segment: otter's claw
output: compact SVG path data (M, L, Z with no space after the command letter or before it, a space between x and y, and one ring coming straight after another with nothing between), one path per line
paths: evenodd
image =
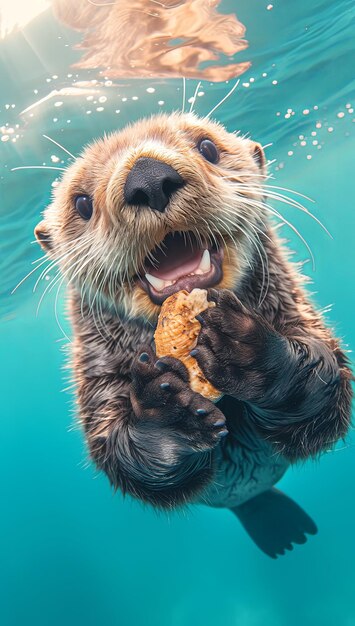
M155 422L159 420L162 426L171 428L182 438L187 442L190 448L196 450L204 450L212 448L228 433L224 416L218 408L209 400L196 393L190 388L188 371L181 361L172 357L164 357L157 360L154 354L150 349L145 349L132 364L132 402L138 418Z

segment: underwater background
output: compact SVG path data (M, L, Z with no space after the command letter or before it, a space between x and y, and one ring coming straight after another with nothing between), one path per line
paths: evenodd
M66 390L69 373L65 369L65 349L71 330L65 318L65 290L56 280L56 270L42 265L10 295L43 254L33 242L33 230L61 172L55 169L11 169L32 165L64 168L71 156L42 135L47 135L75 155L92 139L159 110L168 112L182 107L183 85L181 77L128 75L118 78L91 68L72 69L81 52L73 47L83 36L58 21L45 1L37 17L13 32L4 32L0 47L0 109L1 325L0 330L1 372L0 505L0 625L5 626L91 626L105 624L144 626L267 626L355 626L355 500L354 496L355 452L353 435L317 460L294 466L278 485L307 511L318 524L319 534L274 562L257 549L231 512L198 506L164 515L111 491L108 481L91 466L75 418L72 388ZM324 223L332 238L306 212L287 205L274 205L301 234L314 254L314 267L308 249L290 226L281 227L296 260L305 261L304 271L310 278L314 301L327 311L326 318L351 351L355 346L354 312L355 144L355 6L353 0L274 0L273 5L261 0L225 0L217 7L220 15L235 13L245 28L249 46L241 45L232 62L244 64L238 87L213 115L231 131L239 130L264 144L275 184L311 197L315 202L290 194ZM236 79L219 82L197 77L186 80L186 98L197 114L204 115L228 93ZM11 3L0 0L0 14L3 18ZM220 65L230 65L232 55L221 54Z

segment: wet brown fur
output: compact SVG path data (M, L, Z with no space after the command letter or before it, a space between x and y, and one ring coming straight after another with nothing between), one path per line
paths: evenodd
M188 501L212 480L214 450L220 442L211 422L223 416L221 409L190 394L183 368L167 359L172 384L181 389L181 409L172 405L171 415L163 414L161 406L145 395L159 375L153 367L149 376L137 358L145 345L152 343L155 322L159 309L133 279L147 254L171 231L194 231L207 241L211 235L206 224L221 236L225 249L222 282L215 287L221 300L216 309L220 325L230 319L244 335L238 338L239 361L234 364L249 383L241 387L237 381L218 378L222 371L229 371L232 348L224 337L218 356L212 356L213 342L218 340L212 317L201 334L200 351L206 351L205 365L214 385L235 399L235 414L241 416L241 407L247 408L256 436L270 442L272 455L277 451L292 460L313 456L332 445L347 432L350 420L351 376L347 359L338 342L309 301L297 265L290 263L280 241L262 208L261 196L265 167L259 144L229 133L219 124L190 115L173 114L169 116L160 115L137 123L91 144L66 172L36 233L53 259L69 253L59 264L69 280L70 315L74 330L73 370L77 385L79 411L91 454L100 468L104 469L115 486L157 506L171 506ZM141 156L149 156L166 162L177 170L187 184L174 195L165 214L125 205L123 187L130 168ZM261 260L248 237L256 227L268 261L269 287L261 299L263 276ZM74 202L76 194L91 194L94 202L93 218L86 223L75 213ZM196 147L202 138L210 138L220 150L220 162L216 166L203 160ZM276 349L261 360L262 347L272 336ZM206 420L196 417L190 406L206 406ZM230 224L226 220L225 206L234 207L236 218L229 212ZM297 398L290 377L297 383ZM250 204L254 199L260 203L256 208ZM239 183L241 194L234 195ZM76 253L74 245L83 245ZM285 376L277 379L281 369Z

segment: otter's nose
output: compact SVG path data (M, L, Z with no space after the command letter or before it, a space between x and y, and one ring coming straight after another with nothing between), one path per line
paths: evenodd
M183 186L184 182L182 178L174 168L164 162L148 157L141 157L135 163L128 175L126 181L124 188L124 198L126 203L131 205L148 206L156 211L163 212L167 205L173 192Z

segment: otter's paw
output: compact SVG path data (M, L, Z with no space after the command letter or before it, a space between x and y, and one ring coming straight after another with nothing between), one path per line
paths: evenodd
M189 383L189 376L186 367L177 359L170 357L157 358L150 348L146 348L136 357L132 365L132 380L131 401L135 415L146 422L152 422L156 426L158 421L163 428L169 428L193 450L205 450L210 449L217 445L221 439L228 434L225 417L221 411L209 400L191 390Z
M202 326L196 347L191 353L197 360L206 377L213 385L224 393L235 396L242 400L253 400L263 395L268 385L269 374L273 371L285 347L283 338L259 315L253 311L248 310L231 291L210 289L208 293L208 299L216 302L216 306L203 311L197 318Z

